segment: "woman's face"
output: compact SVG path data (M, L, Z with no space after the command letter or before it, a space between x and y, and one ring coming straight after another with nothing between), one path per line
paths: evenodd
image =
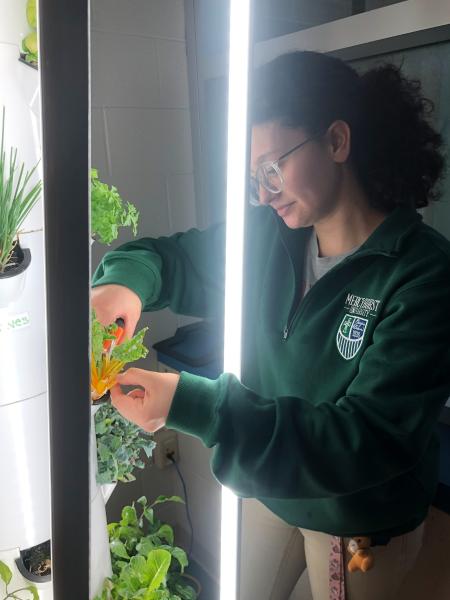
M281 161L279 165L284 181L283 190L279 193L273 193L260 186L260 203L271 206L291 229L310 226L328 216L336 209L342 176L342 163L348 158L348 150L344 147L349 144L349 133L347 124L339 121L332 125L324 136L313 139ZM256 169L261 163L275 161L283 154L310 137L302 128L286 128L274 121L253 126L251 150L251 174L255 177Z

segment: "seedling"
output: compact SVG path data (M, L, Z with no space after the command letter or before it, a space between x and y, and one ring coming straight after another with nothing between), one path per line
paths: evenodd
M7 590L12 578L12 572L8 566L2 561L0 561L0 577L5 585L5 590L6 595L2 597L2 600L12 599L23 600L39 600L39 595L37 589L35 585L31 585L11 591Z

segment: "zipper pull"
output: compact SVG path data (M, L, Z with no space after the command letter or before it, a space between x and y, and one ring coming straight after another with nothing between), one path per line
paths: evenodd
M288 325L286 325L283 331L283 340L286 340L288 336L289 332L289 330Z

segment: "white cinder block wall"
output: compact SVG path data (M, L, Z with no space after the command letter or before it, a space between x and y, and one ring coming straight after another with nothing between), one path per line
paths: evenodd
M101 179L116 186L124 198L134 203L141 210L139 236L156 236L170 234L196 225L192 154L183 5L182 0L130 0L125 3L120 0L93 0L92 5L91 30L92 91L92 165L98 168ZM150 316L147 321L150 326L152 343L172 334L181 321L167 310ZM93 251L95 266L104 252L104 247L95 244ZM131 232L123 231L113 247L132 238Z
M91 19L92 108L92 166L98 168L100 179L116 186L124 199L134 203L140 211L140 225L138 235L155 237L185 230L196 225L196 205L194 187L183 0L93 0ZM220 487L210 474L209 451L196 439L180 436L180 467L186 482L195 536L193 558L214 577L218 579L220 522ZM117 518L123 505L144 494L150 499L162 494L182 494L182 488L173 466L160 472L155 467L147 467L134 484L122 484L117 487L108 505L108 512L113 519ZM149 325L148 345L173 335L177 327L190 321L186 318L175 316L167 309L143 315L140 325ZM187 549L188 529L183 506L175 504L161 510L160 517L176 527L179 542ZM107 248L93 244L93 265L94 269ZM132 239L131 233L125 230L111 248ZM157 369L155 358L152 352L144 367Z

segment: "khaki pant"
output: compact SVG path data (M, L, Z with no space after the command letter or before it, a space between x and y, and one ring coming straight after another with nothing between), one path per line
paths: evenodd
M288 525L255 499L242 499L240 600L310 600L310 595L292 593L303 571L307 568L313 600L329 600L328 573L329 566L330 538L328 534L298 528ZM346 600L449 600L449 595L436 596L431 589L424 595L423 588L419 596L414 592L421 587L415 584L411 585L411 575L417 570L415 564L422 547L425 522L412 532L392 538L386 546L374 546L373 551L375 562L373 569L365 573L359 572L351 573L347 572L348 552L345 557ZM344 538L345 548L349 538ZM447 544L447 557L450 550Z

